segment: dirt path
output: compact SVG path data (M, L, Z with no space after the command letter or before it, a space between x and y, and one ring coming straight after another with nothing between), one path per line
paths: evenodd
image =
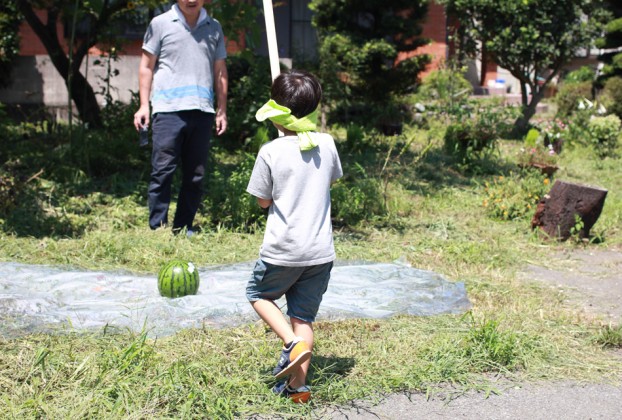
M512 384L499 387L500 393L489 395L482 393L470 392L454 398L438 397L429 399L420 394L396 394L388 396L376 405L365 402L355 402L349 407L331 410L320 415L321 418L366 420L381 419L421 419L432 420L451 419L546 420L557 419L572 420L605 419L617 420L622 418L622 384L582 384L569 382L533 384ZM525 281L536 280L563 292L568 306L591 317L616 324L622 323L622 251L586 249L555 253L547 267L528 265L519 277ZM622 361L622 350L619 354Z
M549 285L562 291L567 298L566 302L589 315L617 324L622 322L622 252L613 250L594 250L586 249L562 253L557 253L553 258L549 267L545 267L530 265L520 274L523 279L533 279Z

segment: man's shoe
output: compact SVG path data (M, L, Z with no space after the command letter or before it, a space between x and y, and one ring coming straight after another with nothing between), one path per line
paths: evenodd
M308 386L304 385L295 389L290 388L286 381L283 381L278 383L273 387L272 391L276 394L289 399L296 403L307 403L311 396L311 391Z
M283 349L277 365L273 370L273 375L278 379L290 374L295 370L303 363L310 359L312 353L307 343L301 338L297 337L292 343L289 348L285 348Z

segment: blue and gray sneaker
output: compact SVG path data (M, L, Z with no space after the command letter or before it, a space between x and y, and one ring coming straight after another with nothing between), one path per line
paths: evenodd
M286 381L280 381L273 387L272 391L274 394L282 396L282 397L291 399L294 403L307 403L311 396L311 391L308 386L304 385L295 389L290 388Z
M301 338L297 337L288 348L283 348L282 352L277 365L273 370L273 375L278 379L279 379L290 374L303 363L310 359L312 353L307 343Z

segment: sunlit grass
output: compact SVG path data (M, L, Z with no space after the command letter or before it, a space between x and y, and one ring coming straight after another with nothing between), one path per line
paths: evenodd
M581 311L566 304L562 293L516 275L528 264L561 267L558 251L578 247L619 248L622 243L622 176L618 159L597 160L584 149L564 151L556 178L606 187L609 192L601 217L593 230L602 240L597 244L558 243L544 240L530 230L530 217L505 222L489 217L482 206L482 183L512 168L512 152L519 144L502 140L498 165L475 174L460 171L443 161L437 145L417 164L389 158L390 167L379 174L373 170L383 165L373 162L366 168L370 176L378 176L387 204L387 214L352 226L335 226L335 245L339 259L384 262L399 260L418 268L435 271L452 281L464 281L473 307L467 315L423 317L401 316L380 320L365 319L317 323L316 346L309 379L315 393L310 406L297 406L271 395L270 371L278 356L279 341L259 323L221 330L208 328L183 331L169 337L152 338L147 334L109 329L88 333L68 331L55 335L33 335L0 341L0 411L8 418L186 418L237 418L258 414L302 418L331 405L359 398L374 399L382 393L404 390L432 393L449 383L462 389L494 389L493 376L502 376L511 380L616 380L622 372L622 366L608 348L619 346L619 326L604 327ZM51 185L32 200L41 200L39 219L53 226L49 234L12 233L7 224L27 223L29 215L2 221L5 233L0 233L0 260L98 270L120 270L155 275L163 263L175 257L190 260L201 267L255 260L262 238L261 228L235 231L210 224L210 216L203 209L196 220L204 231L190 238L172 235L168 229L152 231L146 226L147 210L139 189L125 194L124 179L117 178L108 192L86 192L78 197L73 188ZM411 145L416 154L425 148L425 135Z

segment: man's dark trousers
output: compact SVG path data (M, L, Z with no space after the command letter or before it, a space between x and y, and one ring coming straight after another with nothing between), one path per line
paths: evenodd
M204 177L210 145L211 133L214 120L214 114L195 110L166 113L158 113L153 116L153 137L152 170L148 192L149 214L149 224L152 229L167 225L173 177L178 164L181 164L182 178L173 225L173 230L185 228L190 229L202 198Z

